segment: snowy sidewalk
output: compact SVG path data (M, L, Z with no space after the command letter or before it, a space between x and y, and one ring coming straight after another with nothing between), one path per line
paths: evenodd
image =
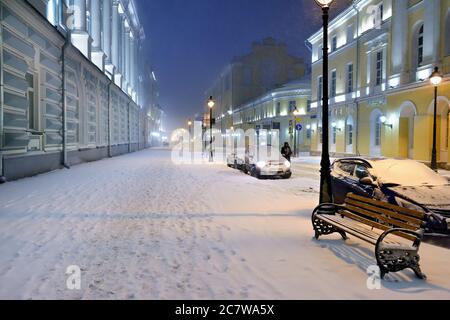
M264 299L450 299L450 251L425 244L421 249L423 269L430 279L426 282L417 280L410 271L388 276L381 290L368 291L366 269L375 263L372 248L353 238L346 246L337 236L314 241L310 218L312 208L317 204L317 170L300 164L291 180L259 181L222 165L195 166L171 164L169 151L149 150L120 157L82 165L0 186L0 299L39 299ZM82 269L82 287L80 291L66 290L66 267L77 264Z

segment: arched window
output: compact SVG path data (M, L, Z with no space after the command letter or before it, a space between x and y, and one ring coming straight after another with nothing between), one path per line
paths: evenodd
M377 109L372 112L370 119L370 155L373 156L381 156L382 131L382 124L381 120L382 114L380 110Z
M423 48L424 42L424 25L422 24L419 29L417 37L417 66L422 66L423 62L423 58L424 46Z

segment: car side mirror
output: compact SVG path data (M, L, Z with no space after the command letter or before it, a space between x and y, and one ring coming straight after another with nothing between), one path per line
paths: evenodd
M370 177L365 177L360 179L360 182L362 185L373 186L375 185L374 180Z

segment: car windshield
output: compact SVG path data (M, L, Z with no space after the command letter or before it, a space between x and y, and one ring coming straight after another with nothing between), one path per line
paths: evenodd
M388 159L384 160L370 162L374 169L372 173L376 176L381 183L386 184L393 184L401 186L440 186L449 184L448 180L436 173L425 165L421 163L411 160L395 160Z

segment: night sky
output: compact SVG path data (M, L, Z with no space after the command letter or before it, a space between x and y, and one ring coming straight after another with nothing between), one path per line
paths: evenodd
M204 107L204 96L206 91L220 72L234 57L248 53L252 43L269 36L286 43L290 53L304 57L306 62L310 62L310 54L304 43L307 37L319 29L322 23L320 10L313 0L135 0L138 7L140 19L145 29L147 39L142 53L155 70L160 89L160 102L167 115L167 129L170 131L177 127L182 127L187 119L202 111ZM331 13L336 14L352 1L349 0L337 0Z

